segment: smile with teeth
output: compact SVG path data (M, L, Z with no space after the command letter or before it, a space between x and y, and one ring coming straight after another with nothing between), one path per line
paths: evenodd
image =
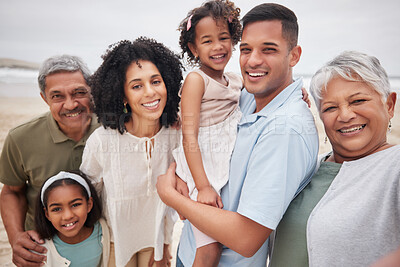
M225 57L225 54L220 55L212 56L210 57L213 59L220 59Z
M75 117L81 114L82 111L79 111L75 113L68 113L64 115L67 117Z
M148 107L154 107L160 102L159 98L158 100L156 100L152 102L142 104L143 106Z
M78 222L71 222L73 223L64 224L63 227L70 227L77 223Z
M358 131L362 129L367 125L365 124L363 125L362 125L354 127L347 129L339 129L338 131L342 133L348 133Z
M260 72L258 73L248 73L249 76L254 77L261 77L267 74L266 72Z

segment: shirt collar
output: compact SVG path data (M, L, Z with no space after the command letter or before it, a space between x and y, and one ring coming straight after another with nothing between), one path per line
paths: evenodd
M48 112L47 117L47 122L50 134L54 143L61 143L66 141L71 140L77 143L84 142L87 138L99 125L97 122L97 119L95 115L93 113L91 117L92 117L90 125L88 130L84 137L79 141L77 142L65 135L60 129L57 123L50 112Z
M250 114L241 120L240 124L248 123L252 123L256 121L259 116L268 117L268 115L275 111L286 102L289 98L295 91L300 90L300 92L303 85L303 81L301 77L296 79L293 82L283 90L270 102L260 111L259 112ZM255 105L255 100L254 102L254 107Z
M263 116L266 117L273 112L286 103L291 95L296 91L301 89L303 85L303 81L302 78L297 78L288 86L281 92L269 103L260 111L257 113L259 116Z

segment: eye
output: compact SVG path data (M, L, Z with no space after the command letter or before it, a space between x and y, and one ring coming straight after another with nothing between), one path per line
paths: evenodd
M272 53L277 51L277 49L268 47L263 49L263 53Z
M357 99L353 101L352 100L351 104L360 104L368 100L362 99Z
M334 106L328 106L330 107L323 108L322 112L324 113L327 112L335 110L337 108Z
M132 86L132 89L139 89L143 86L141 85L136 85Z
M204 40L202 43L202 44L206 44L211 43L211 40Z
M76 91L74 95L74 96L79 98L80 97L86 97L86 96L88 92L89 91L83 90L81 91Z
M240 51L241 54L247 54L251 52L251 49L247 48L241 48Z
M155 85L161 84L161 81L159 80L155 80L151 83Z
M49 211L53 212L57 212L61 210L61 208L57 207L53 208Z
M70 206L74 207L78 207L82 205L82 203L74 203Z
M59 99L63 96L60 94L54 94L56 95L52 95L51 98L52 99Z

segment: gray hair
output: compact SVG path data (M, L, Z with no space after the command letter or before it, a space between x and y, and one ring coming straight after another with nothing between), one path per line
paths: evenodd
M44 97L45 95L46 81L46 77L51 74L62 72L72 72L79 71L82 73L85 80L88 85L91 74L89 69L82 59L76 56L66 55L61 55L59 56L54 56L49 58L43 62L39 70L38 81L39 87Z
M320 103L322 99L321 94L326 88L329 82L334 78L339 76L348 81L356 81L365 83L372 87L375 91L381 95L383 101L386 101L391 91L388 75L376 57L354 51L344 51L317 71L312 78L310 86L311 95L313 96L318 110L320 110Z

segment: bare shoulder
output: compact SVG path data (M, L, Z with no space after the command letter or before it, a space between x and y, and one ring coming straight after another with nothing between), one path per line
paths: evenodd
M198 73L196 72L190 72L185 79L182 89L182 94L185 94L185 90L187 92L194 92L203 94L205 89L205 85L203 77Z
M197 81L201 81L199 80L203 81L204 84L204 82L203 77L197 72L195 71L193 71L189 73L186 77L185 82L188 81L192 81L190 80Z

